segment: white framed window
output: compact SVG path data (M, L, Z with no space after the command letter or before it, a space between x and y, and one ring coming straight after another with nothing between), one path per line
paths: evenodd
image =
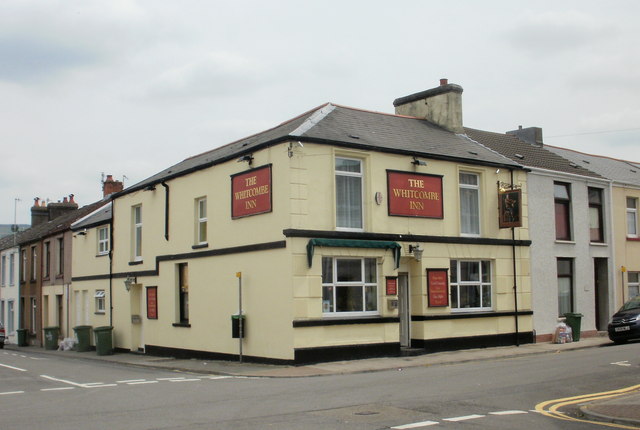
M452 311L486 311L492 309L492 278L491 261L487 260L451 260L450 265L450 271L451 305Z
M16 254L15 252L10 254L9 259L9 285L14 287L15 283L15 258Z
M14 300L9 300L7 303L7 318L6 333L9 334L13 333L15 330L14 321L15 323L15 317Z
M207 224L208 220L207 215L207 198L200 198L196 200L196 243L200 245L207 244Z
M48 279L50 276L51 254L50 243L49 241L44 243L44 251L43 272L43 278Z
M363 165L362 160L354 159L350 158L336 157L335 162L336 204L336 228L339 230L362 231L363 227Z
M133 228L132 232L133 254L133 261L142 261L142 227L143 229L142 220L142 209L141 205L132 207L132 224Z
M558 315L562 316L566 313L574 312L574 263L572 258L557 258L557 269L558 291Z
M632 237L638 237L638 198L627 197L626 200L627 231L627 236Z
M64 272L64 264L65 266L64 257L64 252L65 254L64 245L64 238L60 238L57 240L58 244L58 270L57 274L61 276Z
M31 299L30 297L30 305L31 309L30 316L30 331L31 333L35 333L37 328L37 303L36 298L32 297Z
M376 258L342 258L322 257L323 312L324 316L346 316L351 315L355 316L377 314L378 310L377 263Z
M95 299L95 312L98 313L105 313L105 290L96 290L94 297Z
M5 319L5 300L0 300L0 323L2 323L6 328Z
M466 172L459 172L459 179L460 207L460 222L461 234L464 236L480 236L480 179L478 174Z
M97 228L98 248L98 255L104 255L109 253L110 247L110 243L109 226L106 226Z
M6 266L7 262L6 255L3 255L2 257L1 268L0 277L1 275L1 283L0 285L4 287L6 284Z
M34 246L32 247L31 248L31 280L36 280L37 276L37 254L36 247Z
M628 298L632 298L636 296L640 295L640 272L628 272L628 291L629 295Z

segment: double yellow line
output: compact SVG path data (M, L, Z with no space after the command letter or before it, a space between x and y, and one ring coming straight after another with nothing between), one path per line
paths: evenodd
M640 389L640 385L636 385L629 387L611 391L564 398L546 401L536 405L535 410L543 415L554 418L570 421L588 423L617 428L638 430L640 427L596 421L573 418L557 410L561 408L570 405L617 397Z

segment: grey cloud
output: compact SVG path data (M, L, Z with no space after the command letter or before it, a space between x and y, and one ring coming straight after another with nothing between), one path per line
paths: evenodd
M52 78L64 70L97 62L96 54L80 48L67 46L43 40L12 37L2 37L0 41L0 79L15 82L23 82L45 80Z

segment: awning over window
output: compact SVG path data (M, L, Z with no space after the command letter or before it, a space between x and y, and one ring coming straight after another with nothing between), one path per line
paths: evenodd
M398 242L388 241L365 240L345 239L310 239L307 246L308 267L312 267L312 262L314 253L314 249L316 246L325 247L338 247L367 248L390 249L393 253L396 270L399 267L401 250L401 246Z
M105 291L103 290L96 290L95 296L93 297L98 298L104 298L105 296Z

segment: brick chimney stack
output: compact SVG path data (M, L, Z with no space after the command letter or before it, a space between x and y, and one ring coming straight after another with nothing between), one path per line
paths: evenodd
M103 198L111 194L122 191L124 187L123 182L114 180L112 175L107 175L106 179L103 183Z
M35 196L34 200L34 204L31 209L31 228L38 225L49 221L49 213L46 203L43 199L42 204L40 204L40 198Z
M68 199L65 195L62 202L52 203L48 204L49 220L52 220L71 211L78 209L78 204L74 200L74 195L70 194Z
M462 118L462 104L461 95L463 91L461 86L454 84L449 84L448 79L444 78L440 80L440 86L424 91L396 99L394 103L396 114L421 118L440 126L454 133L464 133Z

